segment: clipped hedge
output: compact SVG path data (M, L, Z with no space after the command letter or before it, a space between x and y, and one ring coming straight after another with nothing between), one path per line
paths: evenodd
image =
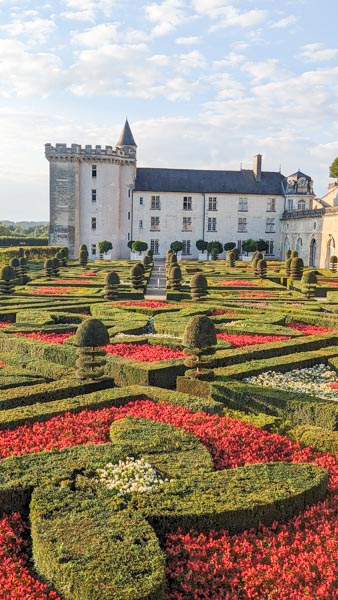
M302 446L311 446L322 452L328 452L335 454L338 450L338 431L330 431L314 425L300 425L287 432L288 437L295 441L299 441Z

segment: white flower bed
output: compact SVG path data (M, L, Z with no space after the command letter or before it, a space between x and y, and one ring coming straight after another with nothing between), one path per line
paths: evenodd
M279 372L268 371L259 375L244 379L244 381L255 385L259 385L265 387L270 387L312 395L322 399L334 401L338 401L338 390L330 388L329 383L337 383L337 374L324 364L319 364L311 368L297 369L283 374Z
M117 464L108 463L104 468L96 470L99 476L99 481L109 489L115 491L118 496L124 499L133 492L149 492L160 485L163 485L168 479L161 479L155 469L143 459L135 459L132 457L127 457L125 461L120 460Z

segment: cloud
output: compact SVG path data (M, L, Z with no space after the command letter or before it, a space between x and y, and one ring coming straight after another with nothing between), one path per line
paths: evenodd
M84 31L78 31L72 32L71 36L71 40L72 44L88 47L93 47L91 48L99 47L118 40L119 36L118 29L120 23L112 22L110 23L102 23Z
M272 23L270 26L272 28L280 28L280 29L289 27L296 24L298 20L296 16L292 15L289 16L281 19L277 21Z
M176 44L189 45L194 45L198 43L199 43L200 39L198 36L189 36L185 37L180 37L175 40Z
M23 43L16 40L0 40L0 55L2 59L0 63L0 95L5 96L15 95L20 96L29 96L34 95L43 96L47 96L57 89L61 88L65 79L62 63L59 57L50 53L33 53L27 50Z
M0 31L2 31L9 36L16 38L23 37L28 38L27 41L29 45L39 45L46 42L51 34L55 32L56 28L54 20L41 18L37 16L31 19L16 18L10 23L0 26ZM34 16L31 13L36 11L28 11L30 12L29 16Z
M216 71L217 70L236 67L237 66L245 60L245 55L234 52L230 52L225 58L218 60L214 61L213 63L213 67Z
M278 67L279 61L276 59L269 59L265 61L248 62L241 66L241 70L246 72L250 75L254 82L259 82L265 79L275 79L276 77L281 78L281 73Z
M193 0L192 5L198 15L217 21L217 23L210 28L210 32L220 28L238 26L244 28L252 27L267 20L268 16L267 10L254 9L247 11L241 11L233 6L230 2L223 0Z
M153 3L145 6L145 13L147 18L154 26L152 30L152 36L157 37L163 36L176 30L186 19L186 15L184 9L186 4L181 0L164 0L160 3Z
M88 21L95 22L97 15L101 13L106 17L110 17L113 13L114 8L119 4L120 0L81 0L81 3L77 0L63 0L63 4L67 10L61 12L61 16L67 19L79 21Z
M179 61L178 70L184 72L189 72L193 69L204 69L207 65L207 61L203 54L197 50L192 50L191 52L184 54L179 55Z
M331 60L337 56L338 52L338 48L325 48L323 43L311 43L303 46L299 57L306 62L320 62L327 61Z

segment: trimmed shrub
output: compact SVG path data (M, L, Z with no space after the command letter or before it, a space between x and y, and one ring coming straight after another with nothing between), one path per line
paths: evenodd
M235 256L235 252L231 250L229 250L228 252L227 250L226 257L228 266L232 268L235 267L235 262L236 258Z
M290 272L290 278L293 280L301 280L303 274L304 264L302 259L298 257L295 257L291 259Z
M3 267L0 271L0 295L9 295L13 293L15 288L12 282L16 276L15 268L9 265Z
M169 280L170 288L176 290L180 290L182 281L182 275L181 270L179 266L174 264L170 270L169 276Z
M333 272L337 272L337 265L338 261L337 256L334 255L330 257L330 270Z
M256 265L255 272L255 276L258 278L262 279L266 278L267 274L267 264L265 260L263 259L258 259Z
M208 353L209 355L215 352L216 348L211 348L217 344L216 330L213 322L207 315L194 315L189 321L185 329L182 342L185 354L191 357L184 362L186 366L191 368L196 367L196 371L189 371L185 374L192 376L199 377L201 370L201 355ZM212 372L208 371L201 374L210 380Z
M197 301L207 295L207 290L208 286L206 276L202 273L195 273L192 277L190 283L191 292L191 296L192 300Z
M144 284L144 269L143 265L139 264L136 264L131 267L130 273L131 287L134 289L138 289L143 288Z
M88 251L86 250L80 250L79 255L79 262L82 267L84 267L87 265L88 261Z
M286 276L289 277L290 277L291 271L291 266L292 258L290 257L288 258L287 258L285 262L285 266Z
M60 267L60 263L58 258L54 257L56 258L52 259L53 265L53 270L52 268L53 276L54 277L59 277L60 273L59 271Z
M78 359L76 362L77 369L77 376L81 379L92 379L96 380L101 378L104 374L104 367L106 363L105 357L106 353L101 347L109 344L109 335L106 327L99 319L89 318L82 322L78 328L75 338L75 342L78 347L77 351Z
M54 266L53 263L53 259L48 259L44 262L44 266L45 274L46 278L51 279L53 276L53 270Z
M317 276L315 271L311 270L307 271L304 271L302 276L301 283L301 290L302 292L308 299L313 297L315 294L315 289L317 282Z
M291 258L298 258L298 251L294 250L291 252Z
M116 300L118 297L118 287L120 283L120 279L118 274L114 271L111 271L106 274L105 280L104 295L107 300Z

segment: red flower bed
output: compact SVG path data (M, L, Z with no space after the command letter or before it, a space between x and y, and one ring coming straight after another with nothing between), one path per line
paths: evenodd
M330 473L329 492L325 500L305 510L285 524L274 523L271 527L261 527L257 533L251 531L230 537L226 531L210 532L208 536L192 532L168 536L164 548L167 558L167 571L168 583L167 600L264 600L305 600L314 599L327 600L337 598L336 589L335 565L338 557L337 540L337 517L338 463L332 456L304 448L284 437L258 429L248 424L227 418L191 412L184 408L163 404L159 405L148 401L138 401L121 408L109 408L59 416L42 423L27 424L14 430L0 432L0 456L62 448L76 444L103 443L109 441L109 427L113 421L130 415L170 423L197 435L213 455L216 468L220 469L267 461L313 462L328 469ZM11 515L1 520L0 553L0 588L7 600L45 600L58 597L31 577L27 569L25 527L17 515Z
M227 286L231 287L235 286L240 287L257 287L261 285L256 282L251 281L247 280L243 280L237 279L239 280L234 279L236 280L222 280L219 285L222 286Z
M65 340L75 334L73 333L46 333L39 331L40 332L24 333L18 332L13 334L13 336L30 338L39 341L51 343L56 344L63 344Z
M4 328L10 326L12 323L9 321L0 321L0 328Z
M175 308L179 305L168 304L167 302L155 301L124 301L122 302L115 302L114 301L113 306L129 306L133 307L133 306L137 307L137 306L145 308L171 308L175 307Z
M287 326L288 328L296 330L301 332L305 335L310 335L330 333L337 331L336 329L331 329L315 325L303 323L301 322L290 322Z
M69 279L61 280L63 279L58 279L56 280L51 282L51 283L56 284L88 284L88 280L86 279Z
M33 290L27 292L28 294L35 295L41 294L44 295L66 295L73 291L72 288L68 288L62 287L58 288L48 287L40 287Z
M223 315L232 316L236 316L237 313L236 312L223 310L224 309L215 308L211 314L211 316L219 316Z
M82 273L82 276L87 277L92 277L97 275L97 273L93 272L86 272Z
M5 366L5 363L1 361L0 362L0 368Z
M153 362L165 360L184 358L184 355L182 351L172 349L161 345L137 344L129 344L120 343L116 344L109 344L103 348L110 354L144 362Z
M263 344L291 339L291 336L287 336L259 335L240 335L234 334L221 333L217 334L217 338L230 342L233 346L238 347L247 346L245 345Z
M333 382L335 383L329 383L328 386L333 389L336 390L338 390L338 382Z

